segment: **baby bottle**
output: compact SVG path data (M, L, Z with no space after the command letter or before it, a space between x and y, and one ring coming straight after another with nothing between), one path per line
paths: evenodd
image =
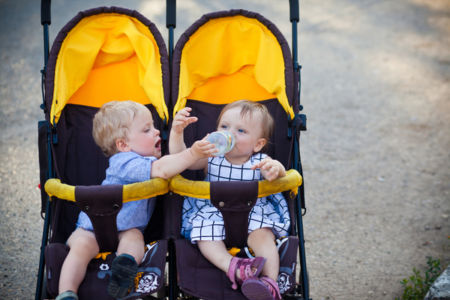
M230 151L231 151L234 146L234 142L235 143L233 134L227 131L217 131L210 133L207 138L207 140L211 143L215 145L216 149L220 150L212 155L216 156L221 156Z

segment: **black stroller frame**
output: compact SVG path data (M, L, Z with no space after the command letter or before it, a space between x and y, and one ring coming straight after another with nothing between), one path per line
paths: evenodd
M46 169L40 169L41 195L41 214L44 220L37 282L35 295L35 299L43 299L45 294L45 280L44 275L45 259L44 250L48 243L50 227L51 211L50 199L44 190L43 184L49 179L55 177L55 170L53 163L52 144L57 143L57 134L49 121L39 121L38 126L39 132L45 132L47 137L46 141L39 141L39 160L40 166L47 165ZM298 282L293 293L284 295L283 299L300 299L309 300L309 281L306 264L306 258L303 225L303 216L306 212L304 186L304 182L299 186L295 201L295 227L293 231L298 237L299 242L298 253L301 267ZM292 27L292 60L296 90L297 107L299 112L303 110L300 100L301 82L301 66L298 60L298 24L300 20L299 11L299 0L289 0L290 10L290 20ZM293 119L289 117L288 137L294 140L292 168L297 170L303 178L300 149L300 132L306 130L306 115L297 113ZM43 27L44 53L44 66L41 71L43 104L41 106L45 113L45 77L49 56L50 45L49 40L49 27L51 23L51 0L41 0L41 23ZM180 293L177 283L176 258L174 240L169 237L168 246L168 288L166 285L166 297L171 300L180 299ZM176 27L176 0L166 0L166 26L168 30L168 52L170 72L172 72L172 63L174 47L174 31ZM168 127L161 130L161 136L165 141L168 137ZM174 107L168 107L170 113ZM189 299L185 297L181 299Z

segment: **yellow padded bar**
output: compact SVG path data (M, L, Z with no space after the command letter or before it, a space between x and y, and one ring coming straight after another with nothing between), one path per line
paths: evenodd
M258 182L258 197L265 197L277 193L290 190L295 196L297 193L297 189L302 183L302 178L297 170L292 169L287 171L287 175L271 182L264 180ZM183 178L181 175L177 175L170 180L169 185L171 191L180 195L185 196L204 199L210 199L210 182L202 181L194 181Z
M168 181L161 178L155 178L147 181L129 184L123 186L123 202L128 202L142 199L155 197L167 193L169 190L169 185Z
M169 183L170 189L173 192L180 195L185 196L204 199L210 199L210 182L204 181L194 181L186 179L180 175L177 175L171 178Z
M122 197L124 203L137 200L155 197L167 193L169 190L169 186L168 181L161 178L155 178L150 180L131 184L123 185L123 193ZM64 184L58 179L49 179L45 184L45 190L50 197L57 197L57 198L75 202L75 186Z
M55 197L66 200L75 202L75 186L73 186L61 183L62 182L58 179L50 179L46 181L45 185L45 189L51 200L51 197Z

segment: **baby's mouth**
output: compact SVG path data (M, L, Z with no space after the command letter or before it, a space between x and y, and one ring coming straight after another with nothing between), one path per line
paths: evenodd
M160 149L161 147L161 139L157 141L155 145L155 148Z

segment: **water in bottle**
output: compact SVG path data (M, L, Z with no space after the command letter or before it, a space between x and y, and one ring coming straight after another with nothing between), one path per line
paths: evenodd
M234 146L234 142L235 143L233 134L227 131L215 131L208 135L207 140L211 143L215 145L215 146L219 151L213 154L215 156L221 156L230 151L231 151Z

